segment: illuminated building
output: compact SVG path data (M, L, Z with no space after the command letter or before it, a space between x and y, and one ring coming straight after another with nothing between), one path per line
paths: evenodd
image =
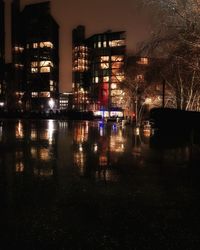
M74 107L80 110L82 109L89 110L98 111L102 110L107 112L110 117L110 111L114 112L115 108L119 110L121 106L120 101L122 97L122 91L119 84L124 80L124 65L126 49L125 40L125 31L115 32L108 31L104 33L96 34L86 39L85 38L85 31L84 26L79 26L73 30L73 80L74 102Z
M58 85L59 70L58 45L58 36L59 26L50 14L50 2L46 2L28 5L20 12L20 5L18 0L14 0L12 3L12 61L14 68L14 80L13 78L16 101L16 108L32 111L47 111L53 108L48 104L51 99L56 104L52 107L56 109L59 90Z
M72 93L63 92L65 93L60 93L59 96L59 109L62 110L67 110L72 108Z
M12 58L12 78L10 83L9 84L12 90L12 94L11 92L8 99L12 99L12 101L8 101L8 106L9 110L13 110L16 109L18 110L23 109L22 100L23 95L26 89L24 88L26 87L25 80L24 56L24 28L23 23L24 25L20 12L20 1L18 0L13 0L12 3L11 23L12 27L11 34Z
M88 39L88 43L91 50L91 63L90 67L91 71L91 90L95 103L95 110L99 110L108 111L108 116L110 116L110 112L115 112L113 111L121 107L120 101L123 92L119 84L124 80L124 66L126 49L125 42L125 32L115 32L107 31L107 32L99 34L94 35Z
M77 28L72 31L72 49L73 53L72 58L72 79L73 83L74 103L74 108L75 108L82 111L88 110L90 101L89 99L90 85L90 79L89 74L90 76L89 67L89 50L85 37L85 27L83 26L78 26Z
M2 109L4 105L5 101L5 86L4 77L5 59L5 30L4 13L4 1L0 0L0 109Z
M127 105L126 115L129 116L132 110L135 114L135 119L139 118L139 115L143 114L143 117L148 117L148 113L150 109L154 107L158 107L162 105L161 101L162 99L162 81L160 72L164 64L165 60L161 58L157 58L142 56L131 56L127 58L126 65L126 74L128 81L127 85L131 85L133 82L135 87L134 100L131 105Z

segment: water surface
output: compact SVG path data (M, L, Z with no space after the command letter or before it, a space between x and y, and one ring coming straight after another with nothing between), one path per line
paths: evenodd
M1 120L0 127L0 177L1 213L3 232L1 239L8 249L14 245L27 246L31 249L45 249L51 246L56 249L109 249L194 249L199 242L199 226L197 222L199 218L199 186L200 168L199 144L189 140L183 144L176 143L166 147L158 143L151 133L147 131L136 134L132 126L123 126L113 123L104 124L100 121L17 120Z

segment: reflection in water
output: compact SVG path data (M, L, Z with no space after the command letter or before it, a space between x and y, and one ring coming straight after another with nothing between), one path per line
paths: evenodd
M106 167L108 164L108 157L105 155L100 155L99 158L99 166L102 167Z
M82 143L88 140L88 121L86 121L75 125L74 132L74 141L78 143Z
M22 173L24 170L24 163L21 161L16 163L15 171L18 173Z
M2 123L0 121L0 143L3 139L3 134Z
M31 129L31 140L33 141L37 140L37 133L36 129Z
M119 124L108 123L104 123L96 121L56 121L52 120L34 121L19 121L5 121L0 124L0 144L2 148L6 147L11 141L14 146L0 154L0 160L2 168L9 168L10 174L13 171L14 178L29 178L46 179L53 181L61 169L68 174L68 171L73 171L77 174L84 177L93 179L97 181L110 182L120 181L121 177L120 168L125 168L130 165L132 168L144 166L148 168L150 162L155 162L160 164L165 161L167 165L187 167L194 156L194 147L185 144L178 147L166 148L161 150L154 147L155 143L155 138L153 146L149 141L153 140L152 133L142 130L135 134L132 126L119 126Z
M15 134L17 139L23 139L24 137L24 133L22 121L18 121L18 123L16 125Z
M52 177L54 173L53 170L54 169L48 168L34 168L34 176L39 177L46 177L44 178Z
M36 159L37 157L37 148L35 147L31 147L31 157Z
M123 136L122 131L121 129L116 129L115 127L114 131L115 133L112 132L110 138L110 150L111 152L122 153L124 152L126 140Z
M127 135L123 134L123 128L112 123L108 124L101 122L89 122L91 123L80 122L74 123L73 135L74 141L73 140L74 148L73 156L74 161L74 165L79 168L79 173L84 176L89 176L98 180L102 180L106 181L111 180L113 181L117 179L117 169L109 167L114 163L116 164L118 160L126 150Z
M74 161L75 165L79 168L80 174L83 175L85 170L86 156L86 154L81 151L82 152L78 152L74 153Z
M93 148L93 152L96 153L97 153L98 149L98 147L97 143L94 143Z
M49 144L52 145L53 141L54 137L53 139L53 134L55 129L54 125L54 121L53 120L49 120L48 123L48 136Z
M105 125L104 121L99 121L98 124L99 132L100 136L104 136L105 134L105 129L106 123Z
M39 151L39 159L43 161L48 161L52 158L50 158L50 154L49 149L45 148L40 148Z
M152 132L151 128L145 128L143 131L144 136L146 137L150 137L151 135L151 130Z

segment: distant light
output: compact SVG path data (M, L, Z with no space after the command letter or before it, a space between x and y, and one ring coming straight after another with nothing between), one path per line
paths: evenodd
M81 142L79 145L79 151L82 152L83 152L83 148Z
M0 107L3 107L4 106L4 102L0 102Z
M136 135L140 135L140 128L138 127L137 126L134 130L134 134Z
M96 142L94 145L94 152L96 153L98 150L98 146Z
M145 100L145 104L151 104L152 103L152 99L150 98L146 98Z
M49 105L52 110L55 104L55 101L51 98L49 101Z

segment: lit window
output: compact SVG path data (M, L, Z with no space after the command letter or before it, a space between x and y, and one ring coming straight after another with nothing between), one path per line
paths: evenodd
M106 47L107 45L106 41L103 42L103 47Z
M50 91L54 91L54 87L52 86L50 86Z
M50 158L49 150L45 148L41 148L39 151L39 155L41 160L48 161Z
M31 94L32 98L34 98L38 97L38 92L32 92Z
M50 67L41 67L40 69L40 73L49 73L50 71Z
M96 43L94 43L94 48L96 48Z
M136 76L136 80L139 80L140 81L144 80L144 75L140 74Z
M44 41L46 42L40 42L40 48L44 48L45 47L49 48L53 48L53 46L52 42L48 41Z
M118 96L122 95L122 90L116 89L111 91L111 96Z
M38 66L38 62L37 61L33 61L32 63L31 61L31 67L37 67Z
M146 57L141 57L139 61L136 63L146 65L148 64L148 58Z
M111 61L115 61L113 62L117 61L120 62L124 60L124 57L120 55L114 55L116 56L111 56Z
M117 74L112 77L112 81L116 82L117 79L117 82L122 82L125 78L124 73L122 72L118 72Z
M39 93L39 97L50 97L50 92L46 92L48 91L44 92L41 92Z
M18 53L23 52L24 48L19 46L15 46L14 49L14 51Z
M119 62L117 61L112 63L112 68L121 68L122 67L124 63L123 62Z
M125 79L124 75L117 75L116 78L119 82L121 82L125 80Z
M117 88L117 84L116 83L112 83L111 85L111 89L116 89Z
M18 172L19 173L24 171L24 166L23 162L18 162L20 163L16 163L16 169L15 167L16 172Z
M103 62L108 62L109 60L109 56L101 56L100 61Z
M53 65L52 61L48 60L44 61L40 61L40 67L50 66L53 67Z
M103 82L109 82L109 76L104 76L103 78Z
M99 78L97 77L95 77L95 83L98 83L99 82Z
M98 42L98 48L101 48L101 42Z
M38 48L38 43L33 43L33 48Z
M31 68L31 73L37 73L38 72L38 68L33 68L35 67Z
M15 68L23 68L24 65L22 64L15 64Z
M109 46L112 47L124 46L125 44L125 40L112 40L114 41L109 41Z
M53 80L50 80L50 86L53 86L53 82L54 84Z
M31 140L36 140L37 139L37 131L34 129L31 130L31 136L30 137L31 137ZM36 155L36 149L35 148L31 148L31 153L33 157L33 154ZM34 152L34 153L33 152Z
M109 63L101 63L100 65L101 69L108 69L109 67Z

